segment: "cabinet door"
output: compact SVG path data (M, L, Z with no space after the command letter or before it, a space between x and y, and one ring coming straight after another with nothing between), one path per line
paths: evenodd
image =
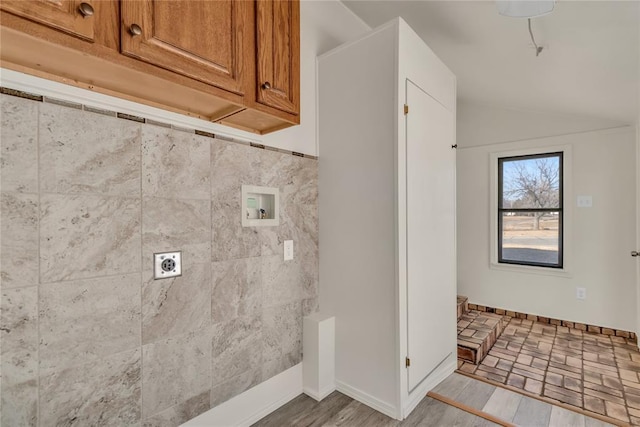
M121 50L123 54L137 58L149 63L230 91L242 94L242 85L243 55L251 54L244 47L246 26L250 17L248 11L251 5L244 1L219 0L213 1L124 0L122 0L121 5L122 26L121 33Z
M258 78L257 99L259 103L290 113L299 114L300 55L299 0L257 0L256 5L257 80Z
M22 0L3 0L0 4L0 9L19 16L68 33L86 40L93 41L94 37L96 17L94 15L94 10L93 1L65 0L32 0L28 1Z
M409 112L406 117L407 213L407 303L408 356L411 360L408 375L409 392L422 382L439 364L455 350L456 329L455 316L455 268L455 151L451 147L454 142L454 114L407 79L406 84L406 96Z

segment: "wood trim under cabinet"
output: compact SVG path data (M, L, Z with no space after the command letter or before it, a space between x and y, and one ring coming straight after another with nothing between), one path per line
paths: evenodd
M100 58L83 55L79 52L59 46L8 28L3 26L0 30L1 43L0 50L0 65L6 68L136 102L208 120L224 117L235 111L242 111L241 99L235 104L202 89L211 89L209 85L202 84L203 88L198 90L175 81L166 80L150 73L141 72ZM32 54L33 60L25 60L22 53L27 48ZM78 69L81 62L81 70Z
M284 122L270 114L266 114L255 109L246 109L219 120L217 123L248 131L255 131L255 127L263 129L259 134L265 134L277 131L289 127L293 122L288 121Z
M186 109L170 106L165 103L152 102L147 99L143 99L120 92L107 89L83 82L63 77L42 71L24 67L24 66L5 61L1 61L0 66L6 69L65 84L71 86L114 97L160 109L208 121L212 121L209 116L205 116ZM242 111L244 107L232 105L227 107L227 110L222 109L218 111L217 115L223 117L231 115L238 111ZM249 129L250 133L256 130ZM207 98L202 100L207 103Z
M243 103L242 97L227 91L146 63L120 54L119 47L104 46L99 43L90 43L67 35L63 33L41 25L34 24L29 21L1 10L0 15L1 25L0 30L0 59L35 70L43 70L51 74L56 73L58 69L66 71L60 76L91 84L95 77L79 68L79 64L101 60L103 66L110 67L109 71L120 70L116 76L121 76L129 70L195 90L213 95L219 98L239 105ZM37 60L25 60L24 49L36 49L28 56ZM65 60L72 60L71 64L56 57L59 53L65 56ZM49 64L53 68L46 68Z

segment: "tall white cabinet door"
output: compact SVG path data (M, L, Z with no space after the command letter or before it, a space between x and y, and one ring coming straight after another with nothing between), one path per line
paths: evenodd
M407 79L406 86L406 102L410 110L406 117L407 234L407 296L408 354L411 363L408 369L408 384L409 392L414 388L452 352L456 331L453 323L455 308L455 153L451 146L454 142L453 113Z

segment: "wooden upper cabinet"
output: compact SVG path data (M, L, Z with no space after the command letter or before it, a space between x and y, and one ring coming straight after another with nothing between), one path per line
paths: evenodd
M75 85L84 88L262 134L271 132L300 123L300 0L0 0L0 58L3 67Z
M257 93L257 102L293 114L299 114L300 82L300 34L299 1L283 0L257 0L255 8L256 17Z
M10 13L48 26L88 41L93 41L95 32L96 20L94 5L95 0L91 1L61 0L2 0L0 3L0 9Z
M243 55L250 55L245 34L250 17L250 4L245 1L218 0L214 1L138 0L121 0L121 50L123 54L140 59L149 63L221 88L239 94L244 93L242 76L245 63Z

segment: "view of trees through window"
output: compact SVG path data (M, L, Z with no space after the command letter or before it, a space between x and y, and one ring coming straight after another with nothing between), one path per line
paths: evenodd
M545 154L502 158L498 159L499 183L499 204L498 208L499 236L499 262L506 263L553 267L562 267L562 152Z

